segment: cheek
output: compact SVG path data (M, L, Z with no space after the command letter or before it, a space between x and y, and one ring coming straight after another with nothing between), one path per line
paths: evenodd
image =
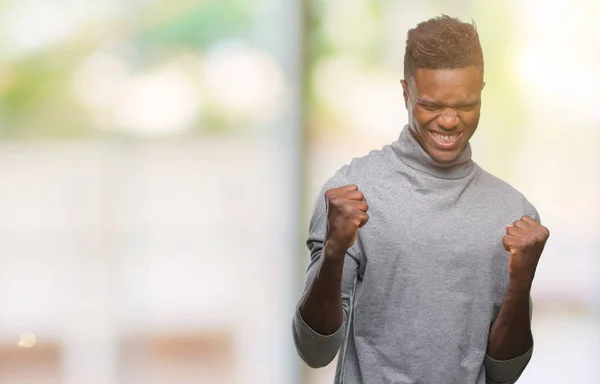
M476 112L473 113L470 113L463 116L462 119L464 124L468 127L473 130L477 127L479 121L480 115L480 113Z
M428 124L436 118L438 116L435 114L418 108L414 108L412 111L412 116L419 126L424 126Z

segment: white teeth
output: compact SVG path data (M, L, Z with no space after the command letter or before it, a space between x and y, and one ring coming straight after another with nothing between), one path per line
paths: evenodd
M433 137L437 140L443 143L452 143L457 137L457 135L443 135L438 133L432 132Z

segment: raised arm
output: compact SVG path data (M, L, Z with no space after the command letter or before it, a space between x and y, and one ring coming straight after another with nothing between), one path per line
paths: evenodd
M358 230L368 221L368 206L363 195L354 184L340 187L327 189L320 201L317 202L311 223L310 235L307 244L311 252L311 262L308 270L305 290L298 306L294 321L293 331L295 344L299 354L308 365L315 368L327 365L335 356L345 338L345 327L351 307L351 299L360 263L360 252L355 244Z
M491 328L488 342L487 355L485 360L487 380L489 384L500 383L515 383L527 365L531 357L533 346L533 339L531 329L531 307L530 292L537 265L549 235L548 229L529 216L524 216L507 227L503 242L505 249L510 252L508 269L510 278L508 288L498 315Z

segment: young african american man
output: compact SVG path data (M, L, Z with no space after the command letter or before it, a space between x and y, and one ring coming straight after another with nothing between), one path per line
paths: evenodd
M304 290L293 320L293 336L298 353L311 368L329 365L339 351L334 383L457 384L504 384L516 382L531 358L533 347L530 292L537 265L549 234L533 205L518 191L485 171L472 160L469 141L478 126L484 77L483 55L476 26L447 16L442 16L421 23L408 32L402 84L409 120L396 141L340 168L324 185L314 207L307 242L311 257Z

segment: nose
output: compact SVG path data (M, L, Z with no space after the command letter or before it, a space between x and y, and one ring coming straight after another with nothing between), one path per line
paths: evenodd
M443 129L447 130L451 130L457 126L458 126L460 120L457 111L453 108L444 108L444 109L437 119L439 126Z

